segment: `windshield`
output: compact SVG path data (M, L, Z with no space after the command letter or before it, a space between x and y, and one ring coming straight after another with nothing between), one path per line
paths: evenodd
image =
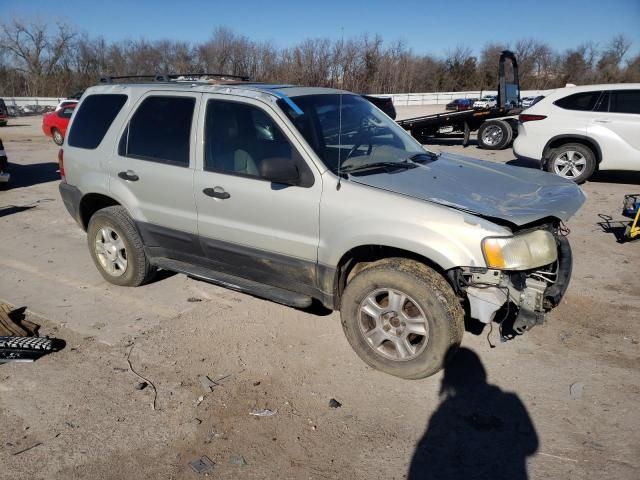
M321 94L294 97L290 99L279 99L278 104L327 167L335 173L340 169L347 171L373 164L396 162L403 162L417 155L426 155L425 149L391 119L362 97L352 94Z

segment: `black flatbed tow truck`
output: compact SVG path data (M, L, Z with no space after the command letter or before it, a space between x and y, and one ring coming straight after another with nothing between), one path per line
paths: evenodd
M468 145L471 131L478 131L478 145L483 148L493 150L504 149L510 145L517 134L517 115L521 112L520 101L520 93L517 62L515 56L512 52L506 50L501 53L499 61L499 75L498 97L496 106L485 109L441 113L411 118L397 121L397 123L407 131L422 144L426 144L444 128L452 128L453 132L464 132L463 143L464 147ZM511 61L513 75L511 80L507 81L505 75L505 60Z

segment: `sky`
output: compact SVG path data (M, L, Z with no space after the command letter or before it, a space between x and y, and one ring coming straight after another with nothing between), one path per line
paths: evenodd
M252 0L229 1L203 0L61 0L0 0L0 21L16 16L24 18L38 17L44 20L64 19L91 36L102 36L109 40L145 38L151 40L166 38L194 42L206 40L217 26L225 26L254 40L269 41L280 47L290 46L308 38L348 38L367 34L380 34L386 42L401 40L416 53L441 55L457 46L470 47L476 54L488 42L511 43L522 38L533 38L547 42L555 49L561 51L591 40L603 47L615 34L624 33L633 43L631 52L640 52L640 0L510 0L494 0L487 2L462 0L448 1L441 0L365 1L328 0L303 1L278 0L269 2Z

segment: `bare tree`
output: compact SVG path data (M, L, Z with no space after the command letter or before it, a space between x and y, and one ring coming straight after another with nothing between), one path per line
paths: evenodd
M39 21L28 22L15 19L9 23L0 25L0 49L8 53L15 63L14 69L27 75L27 84L31 95L40 95L43 89L44 81L54 73L64 55L66 54L76 33L69 25L62 23L56 23L55 28Z

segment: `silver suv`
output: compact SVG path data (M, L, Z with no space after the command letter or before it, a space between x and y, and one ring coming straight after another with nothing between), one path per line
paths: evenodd
M376 107L358 95L333 89L245 83L219 84L167 81L143 83L105 83L86 90L72 118L69 133L60 154L61 194L68 211L87 232L89 248L96 267L107 281L121 286L138 286L150 281L158 268L174 271L299 308L307 308L314 300L331 309L340 309L344 333L357 354L371 366L402 378L417 379L437 373L462 340L465 315L485 323L498 322L517 334L543 321L545 313L559 303L569 283L572 259L562 225L585 201L580 188L570 181L540 171L478 161L454 155L437 155L428 151Z

